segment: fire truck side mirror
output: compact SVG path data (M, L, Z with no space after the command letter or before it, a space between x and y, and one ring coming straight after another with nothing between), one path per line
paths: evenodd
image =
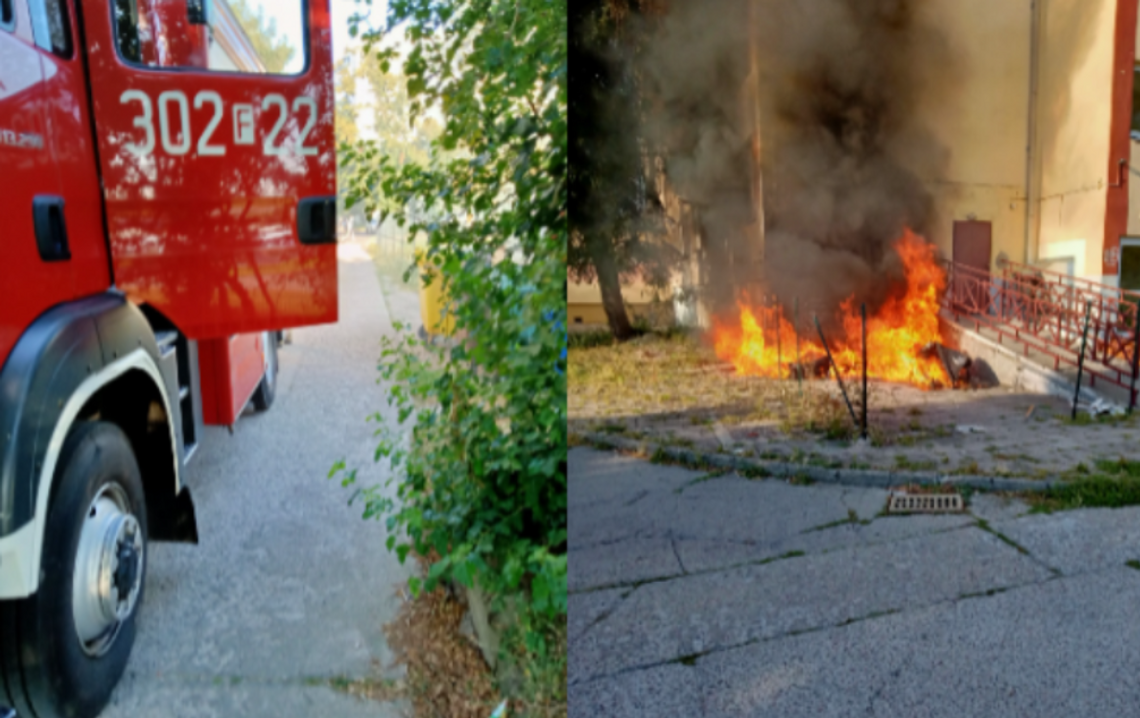
M212 0L187 0L187 12L188 20L191 24L200 25L209 25L211 10Z

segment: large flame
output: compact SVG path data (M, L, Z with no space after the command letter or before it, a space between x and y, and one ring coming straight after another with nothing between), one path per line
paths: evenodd
M934 247L908 229L894 246L905 266L906 285L905 292L892 297L867 322L868 377L927 387L950 384L944 368L935 356L922 356L921 350L930 343L940 341L938 315L940 297L946 286L945 274L935 261ZM776 306L752 306L746 298L739 303L740 326L729 326L717 321L712 329L717 356L732 363L740 374L770 377L789 377L796 359L797 343L796 329ZM834 359L844 375L861 371L862 354L860 310L853 296L847 298L839 308L843 335L826 337ZM811 361L826 354L812 323L800 318L799 352L802 361Z

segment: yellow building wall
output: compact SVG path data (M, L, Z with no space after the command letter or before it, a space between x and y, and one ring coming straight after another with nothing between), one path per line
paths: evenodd
M1111 120L1114 28L1117 0L1044 0L1041 16L1035 164L1040 190L1037 254L1038 260L1071 257L1074 273L1100 280L1105 223L1107 171Z
M606 324L607 320L602 304L600 289L596 282L585 283L572 281L568 282L567 295L568 320L571 325L580 324ZM667 300L671 302L671 296L665 295L660 296L637 279L623 282L622 293L630 318L648 316L651 312L651 304L657 299Z
M934 218L927 233L948 258L952 256L953 222L974 219L992 223L992 261L1001 252L1016 260L1023 259L1025 246L1026 172L1029 99L1031 18L1030 0L937 0L922 4L918 21L936 31L947 44L947 68L921 68L922 75L937 78L937 82L927 84L916 113L916 124L927 129L948 154L937 175L923 177L935 197Z

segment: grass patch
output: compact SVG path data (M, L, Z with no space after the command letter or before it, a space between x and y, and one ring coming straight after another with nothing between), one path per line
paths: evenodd
M976 460L971 460L962 462L962 465L950 472L951 474L958 475L980 475L982 472Z
M1133 559L1134 560L1129 560L1125 562L1126 566L1140 571L1140 561Z
M932 460L916 460L901 454L895 456L895 466L898 470L907 471L934 471L937 467L937 463Z
M566 615L558 619L542 618L524 611L517 623L504 633L500 657L505 666L497 673L511 678L498 680L500 691L511 700L509 715L530 718L565 718L567 714L567 651L568 643Z
M771 472L763 466L746 466L738 469L738 474L744 478L753 480L767 478L771 476Z
M700 460L699 457L683 454L675 455L671 452L667 452L664 447L658 446L649 458L650 462L658 465L677 466L693 470L713 470L715 467Z
M1140 478L1140 461L1134 461L1126 460L1123 456L1116 460L1096 460L1094 464L1098 472L1109 475L1118 476L1125 476L1135 478Z
M1140 478L1129 475L1108 476L1092 475L1040 492L1027 493L1022 497L1031 507L1031 513L1051 513L1055 511L1083 508L1116 508L1140 504Z
M809 466L818 467L828 469L837 469L843 467L843 462L838 459L821 455L816 453L811 453L805 462Z
M627 433L628 429L625 425L619 424L607 423L598 427L598 431L608 434L623 434Z
M603 329L596 329L592 330L577 332L571 332L568 336L568 349L588 349L606 346L612 346L614 342L612 335L609 330Z

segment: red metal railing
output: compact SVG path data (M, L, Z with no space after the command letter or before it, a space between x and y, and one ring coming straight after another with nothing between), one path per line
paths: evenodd
M997 334L999 343L1008 338L1019 344L1027 357L1031 350L1049 357L1057 371L1065 364L1076 368L1087 308L1089 312L1089 329L1085 369L1092 387L1099 381L1119 386L1129 392L1131 407L1137 400L1136 384L1138 343L1137 326L1137 308L1140 304L1140 292L1129 291L1025 265L1007 263L999 275L951 262L946 262L947 288L942 306L958 319L972 322L978 330L983 326Z

